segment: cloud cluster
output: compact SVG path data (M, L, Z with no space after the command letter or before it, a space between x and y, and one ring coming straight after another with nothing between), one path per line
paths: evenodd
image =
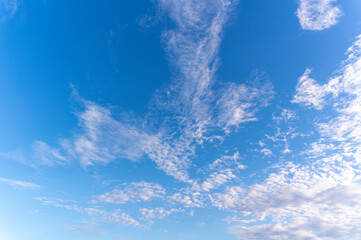
M295 98L298 102L321 110L323 106L327 104L332 105L335 113L330 115L322 122L315 122L321 138L310 145L310 149L306 152L310 158L303 160L302 164L296 164L289 162L280 166L263 181L246 187L237 186L229 187L222 193L213 194L212 201L214 206L231 211L244 217L243 225L231 227L230 231L235 234L241 239L326 239L332 240L341 239L358 239L361 235L361 229L359 223L361 219L361 205L358 200L361 196L361 175L360 169L361 157L360 153L361 145L360 131L361 127L361 100L361 35L347 51L348 57L339 74L330 79L328 83L321 85L309 79L308 74L300 78ZM247 219L251 219L252 224L248 224Z
M320 31L331 27L337 23L339 18L343 14L339 7L334 5L337 0L299 0L299 7L297 10L297 16L299 19L300 24L303 29L308 30Z
M149 201L158 198L163 198L166 192L164 188L158 184L142 182L135 182L128 185L123 189L116 189L111 192L98 196L94 202L104 202L109 203L122 204L130 202L134 202Z
M32 164L46 166L61 165L77 161L84 167L97 164L104 164L122 159L137 161L147 158L155 163L157 167L186 186L168 194L160 184L143 182L129 183L94 198L92 204L112 203L116 205L160 200L173 207L140 208L141 218L150 222L189 209L211 206L234 213L236 217L227 219L236 224L229 230L242 239L341 239L360 239L361 204L357 201L361 196L360 168L361 158L361 35L347 52L348 57L339 73L322 86L310 77L312 71L308 68L298 81L293 102L320 110L329 104L334 112L325 120L315 122L320 138L311 144L308 150L299 154L303 160L301 164L285 161L279 162L272 173L263 180L248 186L235 184L241 170L247 168L238 162L241 158L239 153L220 157L206 167L204 176L191 176L190 169L198 147L229 135L241 124L257 120L257 113L260 108L268 105L274 94L272 84L254 80L254 84L225 83L215 89L215 73L219 64L217 57L224 27L236 0L159 0L159 7L168 14L174 26L163 33L162 38L169 58L176 70L175 79L166 87L157 91L150 102L149 111L145 117L126 117L116 118L110 109L79 97L75 92L73 97L81 106L81 110L75 113L79 123L69 138L60 139L55 148L41 141L34 142ZM335 24L342 11L329 0L301 0L297 14L304 29L317 30L328 28ZM140 222L119 210L106 211L96 207L82 207L59 199L37 198L45 204L101 218L102 220L140 227ZM284 153L289 153L289 139L297 135L292 127L284 131L279 128L273 136L266 135L268 140L282 145ZM279 116L273 116L273 120L279 124L294 120L296 116L293 111L284 109ZM27 188L38 188L36 184L0 178L0 182ZM12 157L24 162L24 155L15 153L0 154L1 158ZM261 153L273 157L273 152L265 146L265 141L260 141Z
M140 211L144 218L151 222L152 224L152 220L155 219L161 219L175 213L182 211L181 209L175 209L173 208L168 210L162 207L158 207L158 208L151 209L145 208L141 208Z
M219 89L214 87L215 72L219 66L217 56L225 24L236 2L235 0L176 0L161 0L158 5L166 13L175 26L163 32L162 38L170 60L176 70L175 78L163 89L158 90L154 95L149 104L149 112L143 117L128 116L125 112L120 119L115 118L110 109L100 106L93 102L81 98L74 89L73 97L82 108L75 113L79 123L70 137L59 140L59 145L52 147L41 141L34 142L32 153L31 165L42 165L49 166L78 161L84 167L96 164L104 164L121 159L129 159L135 161L146 158L155 162L158 168L179 181L193 184L197 181L190 176L189 171L197 148L206 141L212 142L216 139L222 139L223 135L231 133L232 127L236 127L243 123L256 120L256 114L260 108L266 106L272 98L273 94L272 85L268 83L263 83L258 79L251 79L255 82L250 85L234 83L226 83ZM1 155L18 156L14 152Z

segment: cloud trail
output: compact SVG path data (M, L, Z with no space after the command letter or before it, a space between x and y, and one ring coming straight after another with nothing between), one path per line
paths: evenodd
M36 184L28 182L16 180L5 178L0 177L0 182L16 187L24 189L28 189L33 190L39 188L40 188L40 186Z

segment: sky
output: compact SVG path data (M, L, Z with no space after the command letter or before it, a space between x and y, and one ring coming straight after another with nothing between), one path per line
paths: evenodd
M265 240L279 239L312 240L361 239L361 60L361 0L145 0L99 1L0 0L0 239L9 240L153 240L184 239Z

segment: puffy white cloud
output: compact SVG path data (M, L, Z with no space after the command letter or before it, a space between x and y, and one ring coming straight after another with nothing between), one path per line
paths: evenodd
M301 27L306 30L311 30L318 31L329 28L336 24L342 13L341 9L335 5L336 0L299 0L299 6L297 10L297 16L299 20Z

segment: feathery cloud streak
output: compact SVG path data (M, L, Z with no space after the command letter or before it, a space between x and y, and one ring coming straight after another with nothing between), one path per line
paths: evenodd
M36 184L28 182L16 180L5 178L0 177L0 182L16 187L24 189L31 189L31 190L39 188L40 186Z

